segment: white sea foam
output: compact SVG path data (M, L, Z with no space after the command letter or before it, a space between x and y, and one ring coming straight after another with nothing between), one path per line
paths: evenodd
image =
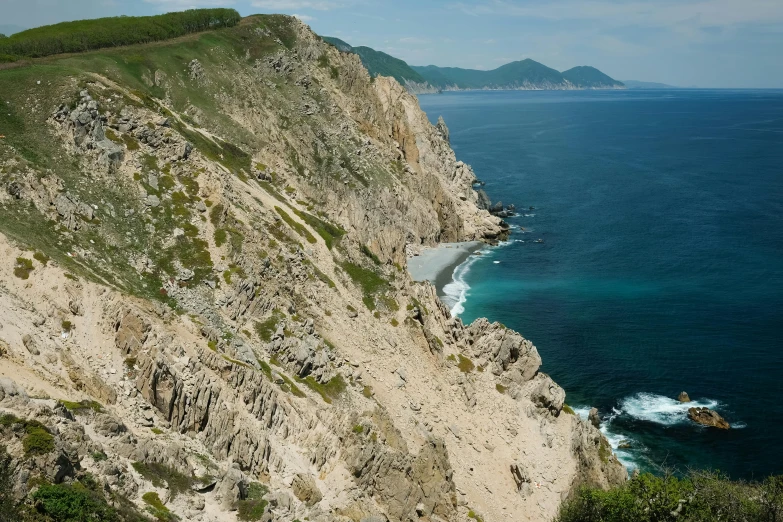
M639 465L636 460L637 458L633 451L639 449L639 444L630 437L614 432L612 428L612 421L621 413L618 409L613 409L612 413L603 417L601 420L600 432L605 436L618 460L630 471L639 467ZM576 415L587 422L590 410L590 406L580 406L573 408ZM620 448L620 444L625 443L629 443L632 448Z
M648 393L638 393L621 401L621 408L622 412L636 419L655 423L667 426L688 422L687 413L690 407L706 407L712 409L718 406L718 402L711 400L702 400L682 403L675 399L660 395Z
M500 261L496 261L498 260L492 262L495 264L500 264Z
M469 272L471 267L481 256L472 256L454 270L452 282L444 286L443 290L445 303L451 306L451 315L456 318L465 311L464 307L470 288L465 278Z

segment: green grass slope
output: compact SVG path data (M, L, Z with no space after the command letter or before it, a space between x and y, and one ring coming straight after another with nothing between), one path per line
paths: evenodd
M11 61L21 58L33 58L65 53L71 53L166 40L192 33L237 25L242 18L234 9L199 9L144 17L116 17L66 22L22 31L7 38L0 39L0 61Z

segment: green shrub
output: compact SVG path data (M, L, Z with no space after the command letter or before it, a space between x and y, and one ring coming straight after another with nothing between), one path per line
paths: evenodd
M364 430L364 428L362 425L358 424L353 427L352 432L356 434L362 434Z
M507 391L507 387L499 383L496 384L496 389L499 393L503 394Z
M192 477L189 477L163 464L157 463L149 463L135 462L131 464L135 470L156 487L163 487L167 484L171 494L171 499L175 498L178 494L188 492L195 481Z
M590 488L582 488L576 495L561 506L556 522L666 522L683 521L687 522L740 521L766 522L779 521L783 515L783 476L773 476L760 483L752 482L732 481L716 473L693 471L680 478L667 473L660 477L645 473L633 478L622 485L606 491Z
M63 53L74 53L97 49L166 40L191 33L224 27L232 27L239 23L241 16L234 9L199 9L169 13L155 16L135 17L124 16L67 22L22 31L0 41L0 54L22 57L40 57Z
M154 434L159 435L163 434L164 432L160 428L154 427L150 429Z
M257 521L261 519L268 503L263 497L268 493L268 489L264 485L254 482L249 484L246 498L239 501L237 508L237 519L244 521Z
M26 456L44 455L54 451L55 447L54 438L44 426L36 421L25 421L25 430L26 434L22 441L24 451Z
M73 329L73 325L71 321L67 320L63 320L61 323L61 328L63 332L69 333Z
M92 457L94 461L99 462L104 461L108 459L108 456L104 453L100 451L98 451L92 453Z
M563 412L567 414L574 415L575 415L575 411L567 404L564 403L562 409Z
M34 259L38 261L43 265L47 265L47 264L50 259L50 258L43 253L39 252L35 252L33 256Z
M98 521L103 522L118 522L122 520L115 509L108 505L106 501L99 492L93 491L78 483L73 485L43 483L32 496L35 503L35 512L46 518L31 518L35 521L70 522Z
M390 322L390 323L393 327L397 327L399 324L399 323L396 318L392 318Z
M29 279L30 271L31 273L34 269L32 260L21 257L17 257L14 269L14 275L19 278L25 280Z

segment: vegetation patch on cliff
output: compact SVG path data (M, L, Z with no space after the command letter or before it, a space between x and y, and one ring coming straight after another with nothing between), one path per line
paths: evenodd
M557 522L652 522L667 521L710 522L718 520L771 522L783 519L783 476L773 476L760 483L754 482L732 481L719 474L694 471L681 478L668 473L658 476L647 473L634 477L623 485L606 491L593 488L583 488L561 507Z

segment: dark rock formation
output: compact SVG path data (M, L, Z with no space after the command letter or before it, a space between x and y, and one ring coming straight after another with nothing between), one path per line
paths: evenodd
M678 397L678 401L682 403L686 403L691 402L691 400L688 394L684 391L680 393Z
M726 430L730 429L730 424L721 416L716 412L705 407L694 407L688 409L688 418L695 422L707 426Z

